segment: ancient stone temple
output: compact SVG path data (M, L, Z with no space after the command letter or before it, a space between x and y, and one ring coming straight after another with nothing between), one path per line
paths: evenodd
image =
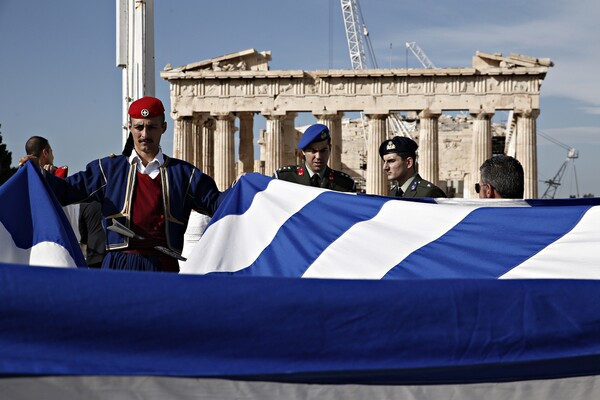
M412 135L419 144L418 164L421 176L447 189L450 195L474 197L473 185L478 179L478 168L485 159L491 157L494 132L491 119L498 112L509 113L509 122L503 132L505 152L512 153L523 164L525 172L525 197L537 198L537 161L536 120L539 113L539 100L541 83L552 64L550 60L514 54L507 56L477 52L469 68L338 70L307 71L299 70L269 70L270 52L260 52L251 49L175 68L167 66L160 76L171 84L171 116L175 120L174 155L191 162L213 176L222 190L235 179L238 171L265 173L269 175L280 166L297 163L295 149L299 134L295 123L298 113L310 112L319 122L329 126L332 136L331 168L344 170L363 182L367 194L387 194L387 184L378 153L379 144L390 135ZM346 152L349 141L343 138L343 113L360 112L367 122L360 128L363 147ZM465 116L469 140L440 136L440 127L444 120L443 115L449 112ZM260 158L255 160L254 119L258 113L266 119L266 128L259 133ZM239 150L236 158L234 139L237 130L239 125ZM345 162L343 154L349 160L360 159L358 169ZM460 165L444 160L450 154ZM411 124L418 128L411 132Z

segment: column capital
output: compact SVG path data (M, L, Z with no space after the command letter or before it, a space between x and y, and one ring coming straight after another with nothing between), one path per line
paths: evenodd
M469 110L469 113L474 119L479 120L487 120L492 118L495 113L493 111L487 110L478 109L476 110Z
M227 120L234 120L235 118L234 114L230 112L211 112L210 115L220 121Z
M385 113L377 112L375 113L367 113L363 114L370 120L372 119L374 120L378 120L385 119L389 117L389 113Z
M274 119L278 118L280 119L286 116L287 112L282 110L270 109L264 109L260 111L261 115L268 119Z
M201 112L194 112L192 117L193 119L193 123L197 125L201 126L210 118L210 114L209 113Z
M262 114L264 118L270 121L277 121L277 120L281 121L287 118L286 114L267 114L261 113L261 116Z
M237 115L240 120L245 119L249 119L253 118L254 114L253 112L236 112Z
M538 109L514 109L514 114L520 116L518 117L532 118L536 118L540 115L540 110Z
M214 130L216 127L216 123L215 119L211 118L209 118L203 122L203 127L210 130Z
M344 114L344 112L328 110L321 110L317 111L312 111L312 114L318 119L326 120L333 119L341 118Z
M421 118L439 118L442 114L441 110L435 109L423 109L422 111L417 114Z

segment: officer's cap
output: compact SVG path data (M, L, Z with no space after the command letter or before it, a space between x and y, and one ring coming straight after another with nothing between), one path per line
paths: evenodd
M133 102L130 106L128 111L129 117L139 119L146 118L151 118L159 116L164 114L165 110L162 103L158 98L147 96Z
M379 148L379 152L381 159L386 154L394 153L401 154L408 154L414 157L416 156L416 151L418 147L417 143L413 140L407 137L394 136L392 139L389 139L382 142Z
M301 138L298 144L298 149L304 149L314 142L318 142L326 140L330 140L330 134L329 130L327 126L322 124L314 124L307 128Z

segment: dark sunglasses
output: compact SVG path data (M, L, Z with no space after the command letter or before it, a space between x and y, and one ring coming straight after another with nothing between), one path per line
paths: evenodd
M484 186L488 186L490 184L485 183L482 185L481 185L478 183L476 183L475 186L475 190L477 194L479 194L482 187Z

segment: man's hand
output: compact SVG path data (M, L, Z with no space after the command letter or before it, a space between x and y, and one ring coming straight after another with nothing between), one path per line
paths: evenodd
M45 171L46 171L53 175L55 175L55 171L57 170L57 167L51 164L47 164L42 167Z
M25 155L27 156L23 156L19 161L19 167L23 165L28 161L31 160L36 164L38 164L38 157L37 157L33 155Z

